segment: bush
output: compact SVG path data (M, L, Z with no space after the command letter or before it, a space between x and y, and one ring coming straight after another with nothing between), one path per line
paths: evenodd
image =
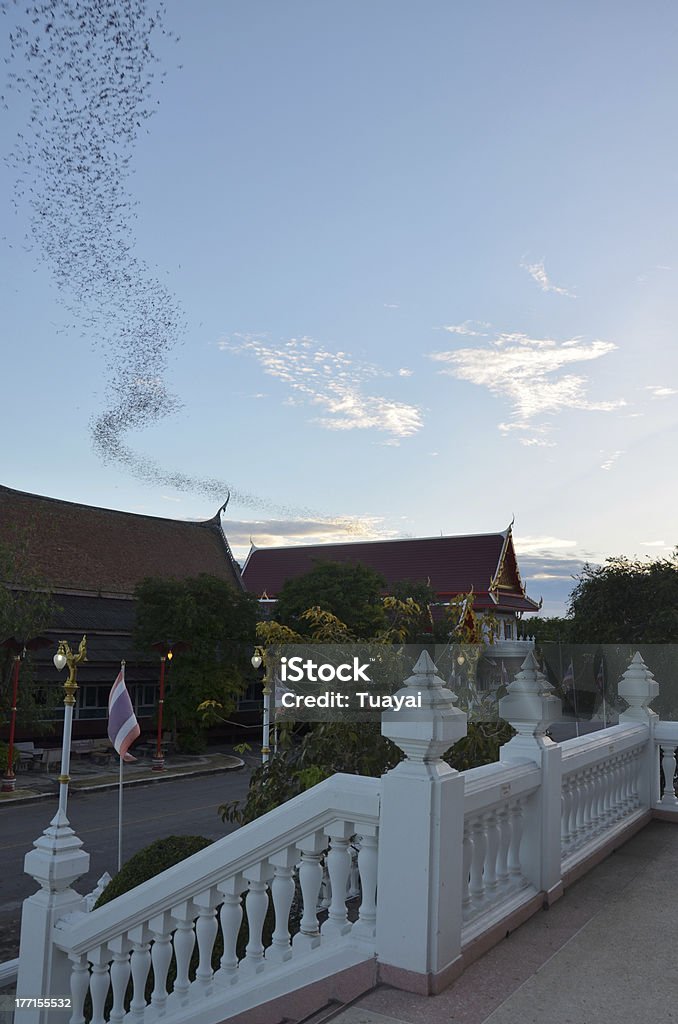
M8 764L8 760L9 748L8 744L0 741L0 775L6 772ZM20 758L20 754L15 747L13 753L13 766L16 771L16 766Z
M211 840L200 836L172 836L156 841L140 851L127 861L98 898L94 910L120 895L147 881L173 865L211 845Z

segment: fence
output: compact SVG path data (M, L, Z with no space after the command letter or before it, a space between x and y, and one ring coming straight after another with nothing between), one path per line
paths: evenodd
M442 761L441 754L466 733L466 718L424 652L401 693L421 693L422 709L414 718L387 711L382 717L382 731L404 751L406 759L380 779L337 775L91 913L72 885L88 868L88 857L64 816L57 815L26 858L26 868L42 888L24 904L17 996L27 998L41 992L71 1000L71 1024L93 1021L216 1024L249 1011L252 1019L274 1021L293 1000L343 985L343 993L359 994L380 980L414 992L433 993L448 985L469 962L532 913L560 896L566 885L656 815L678 820L678 802L674 790L678 722L660 722L649 706L659 686L638 654L620 681L619 692L629 706L617 725L557 745L545 733L561 706L530 652L500 705L500 712L517 734L501 750L500 762L460 773ZM35 1005L21 1010L21 1024L40 1024L54 1019L49 1009ZM358 874L361 897L357 911L349 914L345 900ZM238 955L237 940L244 917L249 935L243 955ZM300 901L301 917L294 937L290 922ZM327 905L319 924L318 902Z

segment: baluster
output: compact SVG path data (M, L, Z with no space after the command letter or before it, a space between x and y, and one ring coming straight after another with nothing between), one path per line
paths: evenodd
M193 920L194 910L191 900L182 903L171 909L172 918L176 924L173 941L176 966L176 977L173 992L181 1005L187 1001L190 986L189 968L195 945L195 936Z
M570 796L569 838L569 846L570 850L576 849L577 844L578 825L579 809L580 793L578 781L576 773L572 773L569 778Z
M570 779L566 777L563 780L561 790L561 848L563 852L567 851L570 841L570 833L569 824L571 812L572 801Z
M640 786L638 780L638 774L640 771L640 760L641 750L637 745L633 755L631 778L631 783L633 798L633 805L634 809L640 806Z
M597 835L600 831L601 826L600 803L600 786L601 764L596 764L591 767L590 779L589 782L591 790L590 812L591 830L591 835Z
M630 777L631 755L631 751L626 751L623 756L623 774L622 791L623 809L624 817L630 813L632 804L631 797L631 781Z
M373 941L376 931L377 907L376 903L377 879L378 839L376 825L361 825L361 832L358 859L358 865L360 878L361 900L358 920L353 926L351 933L352 937L357 936Z
M106 946L101 946L88 952L87 956L92 965L92 971L90 979L90 993L92 1004L92 1016L90 1024L105 1024L104 1007L110 984L109 967L109 956Z
M225 898L221 908L220 917L223 940L223 953L215 979L221 984L230 984L237 979L238 973L237 941L242 921L243 913L241 894L246 885L241 875L237 875L219 884L218 889Z
M498 813L499 843L497 858L497 872L498 882L500 886L505 887L509 881L508 859L508 855L511 836L511 831L509 811L509 805L502 806Z
M157 1016L161 1015L165 1008L167 1000L167 976L172 956L172 923L169 912L164 912L151 919L149 923L149 930L153 940L151 948L151 959L154 981L154 985L151 997L151 1004Z
M293 938L293 948L307 950L314 948L320 944L320 933L316 909L319 891L322 880L322 869L319 861L326 847L326 840L322 832L317 831L296 845L301 852L301 863L299 869L299 881L302 895L303 911L299 933Z
M360 895L360 876L358 866L358 849L355 842L349 848L351 859L351 868L347 888L346 898L350 900Z
M88 959L86 955L68 954L72 964L70 983L71 1005L72 1013L68 1024L85 1024L84 1011L84 1002L89 986L90 979Z
M248 924L249 938L245 952L245 957L240 966L241 970L250 973L256 973L264 969L263 927L269 904L268 891L268 883L273 873L268 863L264 861L249 868L243 872L244 877L249 883L245 904Z
M113 1003L109 1019L110 1024L120 1024L124 1019L126 1014L125 1005L125 998L130 977L130 962L129 958L130 944L126 936L122 935L108 941L108 947L113 956L110 972L111 987L113 996Z
M614 820L620 820L622 816L621 783L621 755L616 755L613 760L614 793Z
M146 925L142 925L132 929L127 935L132 945L131 960L130 964L133 990L129 1016L130 1021L143 1022L147 1005L145 991L151 964L151 955L149 947L150 931Z
M603 785L603 804L602 808L603 818L603 826L606 828L610 823L612 819L612 767L609 759L604 762L602 767Z
M214 974L212 967L212 956L214 945L218 930L218 925L216 915L216 908L219 901L216 888L212 887L193 898L194 907L199 911L195 929L199 955L199 962L196 972L195 981L200 991L207 995L211 990L211 985Z
M584 828L584 822L586 791L584 781L583 772L576 772L573 779L574 785L575 811L575 826L576 846L581 845Z
M591 769L585 768L582 773L582 786L583 790L582 809L582 828L584 843L591 836L591 802L592 798L591 775Z
M675 747L671 745L661 747L661 752L662 758L661 762L664 781L664 791L661 799L660 804L664 806L675 806L678 802L678 798L676 797L674 780L676 771L676 764Z
M463 844L463 889L462 906L464 918L467 918L471 905L470 882L470 873L473 856L473 841L471 835L472 827L472 823L465 822Z
M483 875L487 850L487 839L485 823L481 814L472 820L472 837L473 853L471 865L469 890L474 904L482 903L484 894L484 886Z
M487 841L487 851L485 861L484 877L485 897L491 897L497 888L498 881L496 868L499 844L499 830L496 811L490 811L485 817L485 822Z
M327 919L321 928L323 937L343 935L352 929L348 919L345 898L350 870L351 862L348 846L354 830L352 824L345 822L337 822L325 829L325 834L329 837L331 844L326 860L331 887L332 896Z
M326 856L321 860L322 878L318 896L318 901L316 909L317 913L327 910L331 904L332 898L332 887L326 860Z
M517 799L511 807L510 823L511 825L511 838L509 848L508 863L509 875L513 878L518 878L522 879L522 871L520 857L520 853L523 831L523 817L522 800Z
M268 858L269 862L274 869L274 875L271 886L271 891L275 917L275 928L272 938L272 943L266 953L266 959L272 962L282 962L288 960L292 954L290 942L289 917L295 890L293 873L297 858L297 850L293 847L289 847Z

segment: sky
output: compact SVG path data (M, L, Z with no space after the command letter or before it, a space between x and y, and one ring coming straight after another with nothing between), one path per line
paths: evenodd
M512 521L522 576L547 615L560 613L581 564L617 555L663 557L675 547L678 350L677 78L678 8L668 0L569 3L360 0L320 3L309 0L167 0L161 21L148 0L69 0L80 27L65 17L63 0L21 5L4 0L0 19L5 77L0 123L2 369L4 417L0 482L16 489L128 511L192 520L210 518L231 493L223 524L236 557L256 545L499 532ZM106 20L116 9L148 72L126 93L114 50L121 29Z

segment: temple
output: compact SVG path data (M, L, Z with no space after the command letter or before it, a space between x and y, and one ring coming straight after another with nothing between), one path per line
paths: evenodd
M319 545L258 548L253 544L242 570L242 578L246 589L257 597L264 606L273 604L285 582L308 572L317 564L325 562L361 564L379 573L386 580L385 594L394 583L404 581L429 584L434 593L437 605L444 605L456 597L473 593L475 613L482 619L482 615L491 612L499 622L499 639L512 640L517 637L517 622L525 613L536 613L542 605L527 595L520 573L513 541L512 524L500 533L460 536L351 542Z

